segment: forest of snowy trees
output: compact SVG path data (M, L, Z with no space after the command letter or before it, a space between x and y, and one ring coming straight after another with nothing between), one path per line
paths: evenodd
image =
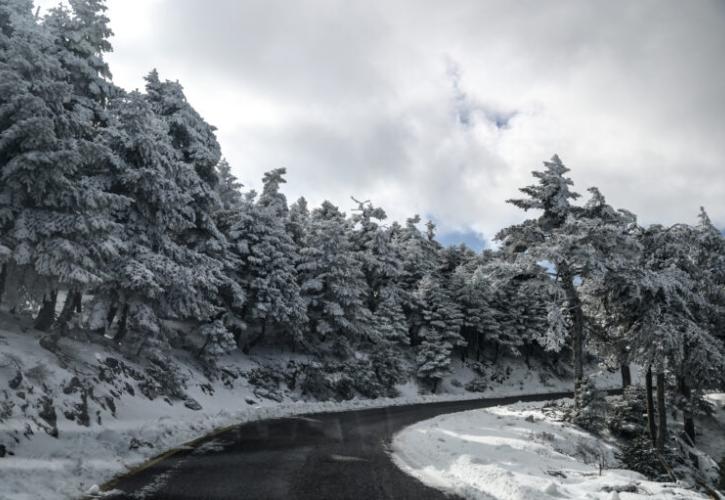
M2 0L0 12L0 307L17 315L33 315L35 328L47 333L41 345L50 351L66 335L94 342L110 341L127 356L171 355L175 348L190 352L212 370L217 358L237 349L247 353L266 345L328 359L365 359L383 385L413 375L434 391L455 358L496 360L500 355L559 360L572 366L579 411L585 411L591 389L585 368L591 356L622 370L623 386L630 384L630 364L645 368L652 437L662 446L667 432L666 411L654 422L654 405L664 408L668 384L677 396L666 400L684 411L687 433L694 439L692 416L704 391L725 386L725 239L702 209L697 225L641 226L632 212L612 208L595 187L581 204L563 162L555 155L511 203L535 217L500 231L497 248L477 253L464 246L445 247L435 240L435 225L414 216L403 223L387 222L385 211L368 201L352 200L349 213L327 201L311 208L303 197L290 204L282 191L286 172L282 167L264 174L262 192L245 191L224 159L213 129L186 100L182 86L150 71L144 92L128 92L114 85L104 55L111 50L109 25L103 0L74 0L39 17L30 0Z

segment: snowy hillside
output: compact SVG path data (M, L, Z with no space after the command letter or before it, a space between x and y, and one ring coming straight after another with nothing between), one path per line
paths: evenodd
M458 364L455 372L444 380L439 395L421 395L419 386L413 379L398 386L400 397L367 400L356 397L349 401L318 402L281 383L277 392L250 382L250 371L265 366L282 368L292 359L305 357L275 352L251 356L239 354L223 358L219 378L207 378L194 358L166 367L135 363L102 346L69 339L63 339L56 354L39 347L40 332L22 326L7 314L0 317L0 471L2 475L2 499L23 500L72 498L155 455L221 427L256 419L311 412L490 396L570 391L571 382L543 372L528 370L522 361L509 360L483 393L466 392L463 386L477 377L472 370ZM604 372L600 383L614 387L618 384L618 375Z

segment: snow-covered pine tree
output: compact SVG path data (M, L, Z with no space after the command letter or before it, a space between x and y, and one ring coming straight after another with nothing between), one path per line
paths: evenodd
M488 333L488 341L493 344L497 357L501 349L515 356L524 353L527 363L535 345L551 352L558 352L569 337L560 328L562 322L552 321L552 308L556 309L558 305L553 298L556 294L553 289L553 282L547 275L545 269L533 262L522 259L511 259L510 256L501 255L487 263L479 272L485 276L492 291L490 302L495 327Z
M426 274L434 274L442 264L440 252L441 247L435 240L431 238L433 227L429 226L427 234L423 234L418 227L421 221L420 216L416 215L408 219L404 227L394 223L391 227L392 241L398 254L402 257L403 267L399 281L403 302L403 309L407 317L410 340L413 346L420 342L419 331L422 324L422 311L416 297L416 293L419 283Z
M3 298L12 262L12 256L15 243L12 239L12 232L22 205L23 198L29 196L30 186L23 184L23 178L15 176L17 180L13 183L13 162L22 169L22 164L41 161L45 155L63 154L55 151L57 144L52 118L54 109L58 112L60 104L70 94L70 88L56 83L64 76L57 62L47 54L48 41L43 39L42 34L32 16L32 0L14 0L0 4L0 108L3 112L0 116L0 181L0 302ZM33 88L27 79L33 71L36 75L36 83ZM49 167L54 158L47 158L45 166ZM43 69L34 69L34 64ZM54 98L49 90L55 92Z
M401 256L392 239L393 234L381 224L388 217L383 210L375 207L369 202L361 202L354 200L359 204L351 220L353 227L351 241L360 261L366 284L366 306L373 314L373 326L372 333L375 340L404 344L409 344L407 323L403 309L404 294L399 284L403 265Z
M365 303L366 285L360 262L355 253L350 238L350 224L343 213L329 201L325 201L322 206L313 210L309 221L305 247L301 249L298 267L301 283L301 293L307 305L307 312L310 322L310 342L321 343L332 341L351 343L371 338L371 314Z
M493 292L488 279L483 270L483 260L476 256L463 262L456 267L449 281L450 292L461 308L463 319L461 334L466 341L469 355L473 353L476 360L480 361L487 345L491 344L492 339L498 338L498 324L495 319L492 306Z
M110 157L113 153L98 140L99 129L107 124L106 106L109 98L118 92L111 80L110 70L103 56L112 50L109 39L112 35L108 19L105 14L106 8L104 0L70 0L70 10L62 5L50 10L43 20L43 26L53 41L55 55L66 72L67 80L72 86L71 101L65 105L72 117L73 134L77 142L81 163L76 174L86 198L85 205L78 209L87 215L95 215L97 227L100 219L111 220L126 201L107 192L113 184L108 172L103 166L113 161ZM63 310L58 320L59 327L63 328L75 311L79 309L84 286L76 286L67 290L67 295ZM118 228L108 225L105 231L87 239L86 244L104 249L118 236ZM106 255L104 259L106 263L116 255Z
M421 279L427 274L434 272L440 264L440 245L426 234L421 233L417 226L421 221L420 216L416 215L414 217L407 219L405 226L397 228L394 232L394 243L403 260L403 272L401 278L401 284L406 292L412 293L416 290ZM428 228L429 232L433 228Z
M525 210L541 210L541 216L502 230L497 236L508 253L529 261L548 263L555 269L556 283L560 286L562 307L567 313L566 322L570 336L575 380L575 404L579 406L579 388L583 382L584 343L587 324L583 309L580 282L585 285L588 280L601 280L608 270L608 254L621 245L624 249L630 244L627 235L623 234L619 224L613 224L604 216L610 212L599 191L594 188L592 201L584 209L570 203L580 196L569 189L573 182L566 175L569 171L556 154L550 161L544 163L545 170L533 172L539 183L520 189L528 198L509 200L509 202Z
M725 343L725 237L714 225L704 208L701 208L698 218L698 223L694 229L695 236L693 257L696 268L701 274L703 281L701 282L709 307L703 311L702 320L708 324L708 330L715 336Z
M301 343L304 325L306 321L305 305L300 295L296 265L298 259L296 247L286 226L288 209L285 196L279 189L284 180L285 169L277 169L265 174L263 181L264 188L256 203L247 203L243 206L239 220L231 229L229 236L232 248L242 263L236 272L239 282L246 292L247 299L240 318L254 332L241 346L246 353L263 339L270 328L282 333L286 342L294 344Z
M98 151L88 138L78 132L86 127L83 117L67 106L74 96L67 71L59 61L53 38L45 28L37 23L29 2L15 1L3 3L2 28L1 80L3 100L2 140L0 144L0 166L2 170L2 205L5 246L14 250L7 277L15 283L14 291L31 294L22 300L45 297L35 326L46 330L53 324L57 287L75 290L97 286L107 279L107 263L116 256L120 242L114 235L117 228L109 214L124 205L124 199L109 192L107 183L84 168L87 158L98 159L94 154Z
M307 231L307 226L309 222L310 214L307 201L304 197L300 197L297 201L292 204L289 209L289 213L287 225L287 229L291 236L298 250L305 245L305 235Z
M173 148L180 152L184 163L192 166L198 175L205 184L214 187L218 181L215 169L221 158L220 147L215 134L216 128L208 124L189 103L179 82L161 81L157 70L152 70L146 77L146 97L155 113L163 119L168 125L168 132L171 139ZM195 193L196 197L202 193Z
M580 290L583 300L585 311L589 320L588 325L593 342L602 358L608 358L621 369L623 388L631 384L630 361L630 340L627 333L631 319L624 317L617 312L627 312L632 300L629 281L641 264L642 248L638 240L642 230L637 224L635 215L625 210L616 210L608 204L597 188L589 188L592 195L578 215L578 219L596 252L597 258L596 263L602 272L596 273L596 279L586 280Z
M216 173L219 180L216 190L221 206L213 215L216 226L224 237L225 243L223 252L217 257L222 259L224 281L219 289L218 300L224 312L220 320L233 337L236 345L247 326L243 319L243 307L247 298L247 294L239 277L239 272L243 265L243 259L235 249L232 233L233 228L238 224L245 214L250 213L255 194L250 198L245 198L241 190L243 186L231 172L231 167L226 160L222 159L217 166ZM203 334L211 332L216 334L221 332L217 325L209 325L199 332ZM222 343L228 347L227 338L223 337Z
M280 190L280 185L287 182L285 178L286 172L286 168L277 168L265 173L263 177L263 189L258 201L258 205L274 214L282 219L286 219L289 213L286 196Z
M528 197L520 199L512 199L507 201L524 210L541 210L541 215L536 219L530 219L521 224L504 229L497 235L497 239L502 241L504 249L528 259L545 260L554 265L566 298L567 309L570 313L570 334L572 345L575 385L575 400L584 376L583 366L584 319L580 298L575 285L577 270L573 268L571 249L560 245L567 235L566 223L573 215L574 209L570 202L578 198L579 194L569 190L573 183L566 174L570 171L555 154L550 161L544 162L545 170L531 172L539 183L519 189Z
M408 323L402 306L403 302L401 295L401 289L394 284L382 288L379 292L379 302L373 316L373 323L372 325L374 338L376 342L386 342L395 345L408 345L410 342L408 334Z
M48 31L53 40L59 61L67 73L69 82L73 87L71 106L79 122L86 124L100 124L106 121L105 109L109 98L118 92L111 80L111 71L103 56L113 50L109 39L114 34L109 26L110 20L105 14L106 9L105 0L69 0L70 10L62 4L49 10L43 21L43 25ZM86 129L86 133L93 134L92 129Z
M213 320L221 311L216 302L217 292L226 279L217 259L194 248L193 243L203 250L208 242L200 238L194 242L188 234L201 234L193 193L186 189L190 171L173 146L168 124L156 114L144 95L133 92L113 99L109 109L110 125L103 135L104 142L114 151L116 160L108 166L114 178L114 190L132 199L133 203L119 217L127 250L115 263L113 278L98 296L91 327L103 329L117 317L116 340L138 352L145 348L164 345L168 341L162 319L190 320L195 324Z
M702 388L722 378L725 358L722 353L722 346L707 329L707 322L698 318L698 312L707 309L707 300L702 281L707 279L694 264L693 256L697 238L692 227L681 225L666 227L654 225L640 231L641 257L622 266L610 273L604 283L607 293L598 296L609 318L609 325L622 331L616 334L617 342L623 343L631 358L647 368L648 411L652 438L661 451L667 440L667 428L666 387L669 377L675 377L680 394L685 400L681 406L685 413L686 432L694 442L694 427L692 417L693 404ZM655 424L651 377L653 370L657 380L657 421Z
M175 289L173 294L169 294L169 300L178 303L169 305L176 310L196 311L191 315L183 316L187 319L193 318L200 325L218 318L222 310L219 290L234 290L235 286L225 271L231 263L225 260L233 257L228 254L229 247L223 234L216 225L217 215L222 205L217 193L219 180L216 173L221 157L220 146L215 135L215 127L209 125L189 103L180 83L161 79L155 69L146 78L146 98L154 112L166 125L168 135L177 159L175 180L180 189L193 200L185 208L192 223L173 237L184 253L182 259L195 289L203 292L199 294L190 294L189 290Z
M659 275L666 275L673 271L679 272L678 285L674 289L662 314L677 327L677 331L664 331L671 348L665 350L668 366L676 379L679 398L678 405L684 412L685 431L691 442L695 441L694 415L704 390L721 388L725 383L725 346L718 336L723 313L717 269L722 250L717 231L709 227L707 215L701 210L700 223L697 227L679 224L660 231L653 231L646 240L645 246L649 260L646 266Z
M441 379L450 371L451 355L454 348L465 346L465 341L460 334L460 330L463 320L461 310L446 288L440 283L440 279L432 274L426 274L421 280L415 294L416 301L420 306L422 318L419 333L420 342L416 348L417 376L431 385L431 390L435 392Z
M243 184L232 174L230 165L226 159L222 158L216 168L216 175L219 180L216 189L223 210L233 211L240 209L242 202L242 192Z

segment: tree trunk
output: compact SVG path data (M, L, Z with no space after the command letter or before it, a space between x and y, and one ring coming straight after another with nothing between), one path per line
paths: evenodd
M197 357L201 358L203 355L211 339L210 337L207 337L202 346L199 350L197 354Z
M667 417L665 403L665 375L663 369L659 368L656 375L657 385L657 407L659 430L657 440L657 448L661 453L664 449L667 437Z
M82 313L82 292L80 291L76 291L73 297L73 304L75 312L75 313L79 314Z
M625 389L632 384L630 367L628 363L622 363L621 366L622 388Z
M142 337L135 355L135 359L138 359L143 351L146 345L148 338L148 336L142 336Z
M106 335L111 328L114 320L118 311L118 307L115 302L114 302L109 309L106 318L106 325L103 331L103 335Z
M243 353L248 355L253 348L263 339L266 333L267 323L265 320L262 324L262 328L259 334L246 344L243 349Z
M575 407L578 407L580 400L580 393L583 380L583 361L584 319L581 302L574 284L574 278L567 264L565 263L559 265L559 270L561 275L572 322L571 331L572 351L575 383L574 388L574 395Z
M0 304L2 304L2 301L5 289L5 285L7 277L7 264L3 263L0 267Z
M63 334L67 333L67 325L71 318L75 309L75 296L76 292L72 290L68 290L66 298L62 310L56 322L56 329L59 333Z
M434 395L437 391L438 385L439 385L440 379L436 378L434 380L433 378L432 392Z
M460 331L460 335L463 339L464 342L466 342L466 346L460 346L458 354L460 355L460 359L462 363L465 361L466 351L470 345L470 343L465 327L462 327Z
M124 303L121 315L119 319L117 331L114 337L114 342L121 342L124 338L127 332L128 309L129 309L128 303Z
M655 446L657 438L657 428L655 419L654 408L653 385L653 376L651 366L649 366L645 376L646 388L646 394L647 416L649 428L649 433L652 441L652 445Z
M692 410L692 402L691 391L684 378L679 376L678 377L678 390L685 400L683 411L683 417L684 429L686 436L689 438L691 446L695 444L695 428Z
M55 321L55 311L57 299L57 290L52 290L49 294L44 295L43 302L35 321L34 326L37 330L44 331L48 331Z

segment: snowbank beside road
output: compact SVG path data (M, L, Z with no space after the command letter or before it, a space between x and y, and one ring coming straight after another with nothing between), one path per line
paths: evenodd
M569 424L555 421L544 414L541 403L518 404L444 415L412 425L396 435L392 443L393 459L400 468L430 486L471 499L527 500L561 498L581 499L622 500L650 498L690 500L707 498L674 484L653 482L634 472L616 468L615 447Z

